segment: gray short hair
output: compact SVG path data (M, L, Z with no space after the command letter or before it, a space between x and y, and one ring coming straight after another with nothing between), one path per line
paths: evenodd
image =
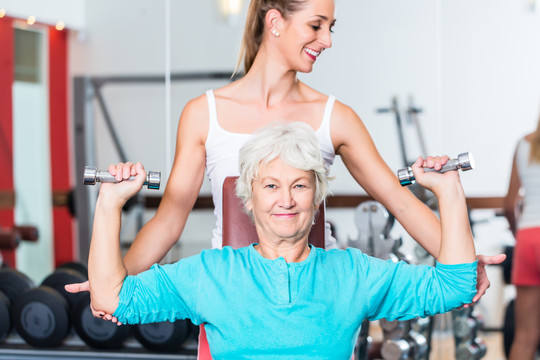
M313 172L315 181L315 189L314 204L318 205L325 199L329 192L328 185L328 170L325 166L321 153L320 146L313 129L305 123L295 122L288 124L273 124L256 133L251 139L242 146L239 153L239 165L240 175L236 183L236 194L245 205L252 197L252 181L256 179L258 175L259 166L280 158L285 163L300 170Z

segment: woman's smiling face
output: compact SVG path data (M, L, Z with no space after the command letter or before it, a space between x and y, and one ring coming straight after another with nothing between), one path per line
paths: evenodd
M314 202L315 192L315 180L312 172L297 169L285 163L278 157L266 164L260 164L257 178L252 183L252 197L246 204L247 209L252 212L259 239L274 242L284 240L294 242L307 238L310 230L316 209Z
M286 19L282 19L283 25L277 27L280 34L280 38L278 42L278 46L291 69L302 72L310 72L318 56L326 49L332 47L332 29L335 23L334 14L335 8L333 0L308 0L300 10L294 13L289 15Z

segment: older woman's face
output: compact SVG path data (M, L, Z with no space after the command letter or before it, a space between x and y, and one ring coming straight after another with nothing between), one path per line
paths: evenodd
M301 240L308 235L316 208L314 204L315 188L315 181L314 176L311 172L300 170L288 165L279 158L259 167L258 178L252 182L252 198L246 204L248 210L252 212L259 237L259 240L277 241L281 240L296 241Z

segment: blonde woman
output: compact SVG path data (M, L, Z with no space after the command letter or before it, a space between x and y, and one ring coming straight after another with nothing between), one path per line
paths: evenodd
M505 212L512 231L516 238L512 274L512 282L516 287L515 312L515 335L509 356L510 360L521 360L534 359L540 340L540 119L539 119L536 131L527 135L519 141L515 152L508 192L505 201ZM523 192L523 197L519 196Z

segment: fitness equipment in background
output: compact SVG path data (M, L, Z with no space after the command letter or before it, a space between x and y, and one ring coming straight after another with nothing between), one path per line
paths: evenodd
M28 277L22 273L14 269L4 268L0 270L0 342L2 342L10 333L15 321L11 313L13 306L21 295L23 293L34 286L33 281Z
M192 328L190 320L183 319L172 322L166 321L157 323L139 324L135 325L134 337L147 349L154 352L158 352L162 353L167 352L176 352L179 350L189 337Z
M0 228L0 249L14 249L18 247L20 241L25 241L34 242L38 240L39 236L38 229L33 226L15 226L8 228Z
M405 321L389 321L385 319L379 320L383 333L383 341L381 351L381 355L384 360L400 360L404 359L427 360L429 353L429 349L427 340L425 336L415 330L413 326L417 321L416 319ZM420 324L425 324L424 318ZM416 328L419 328L419 324Z
M57 269L43 281L39 287L27 290L19 296L14 304L12 311L15 327L20 336L30 345L36 347L55 347L61 345L71 329L71 321L70 310L81 295L66 292L64 288L66 284L85 282L88 277L67 266Z
M76 332L83 341L89 346L96 349L118 349L122 347L124 342L131 334L132 326L124 324L120 326L110 321L106 321L102 319L94 317L90 308L90 294L86 291L77 301L74 305L72 311L72 323Z
M355 211L354 219L358 232L357 239L349 239L347 246L357 248L369 255L385 260L391 259L395 261L403 255L396 251L401 245L401 239L394 239L390 237L389 233L395 221L395 219L386 209L383 205L375 201L365 201L358 205Z
M13 249L17 248L21 240L21 236L19 232L15 231L12 227L12 229L8 229L0 228L0 249Z
M118 183L115 177L108 172L109 171L98 170L94 167L86 166L84 171L83 180L84 185L95 185L96 182L109 183ZM160 188L161 176L161 172L157 171L148 171L147 174L146 180L144 184L150 189L158 190ZM133 180L136 178L132 175L128 180Z
M482 325L482 321L473 311L474 307L456 309L452 311L453 324L455 344L455 356L457 360L476 360L480 359L486 355L487 349L485 342L478 337L478 332Z
M460 169L463 171L473 170L474 166L474 158L470 152L466 152L458 155L457 159L450 159L440 170L436 170L431 168L424 168L424 172L435 172L444 173L448 171L456 170ZM401 185L406 186L413 184L415 182L415 178L411 167L407 167L401 169L397 171L397 175Z
M410 258L398 250L402 244L402 238L395 239L390 236L390 231L394 223L395 219L382 204L374 201L367 201L359 204L355 211L355 223L358 229L358 237L354 240L349 238L348 247L357 247L367 254L385 260L410 262ZM394 360L407 359L426 360L429 355L431 334L431 318L403 321L394 321L380 320L380 324L383 330L383 341L380 348L380 354L376 357L381 357L386 360ZM364 321L360 333L355 351L355 358L361 360L368 359L374 345L369 335L369 321Z
M109 321L94 317L90 308L90 295L87 291L77 296L72 303L71 318L72 326L79 337L89 346L96 349L117 349L122 347L124 342L131 333L132 327L128 325L119 326ZM66 268L77 272L82 275L87 279L88 277L88 271L85 265L77 262L72 262L59 265L58 270Z

